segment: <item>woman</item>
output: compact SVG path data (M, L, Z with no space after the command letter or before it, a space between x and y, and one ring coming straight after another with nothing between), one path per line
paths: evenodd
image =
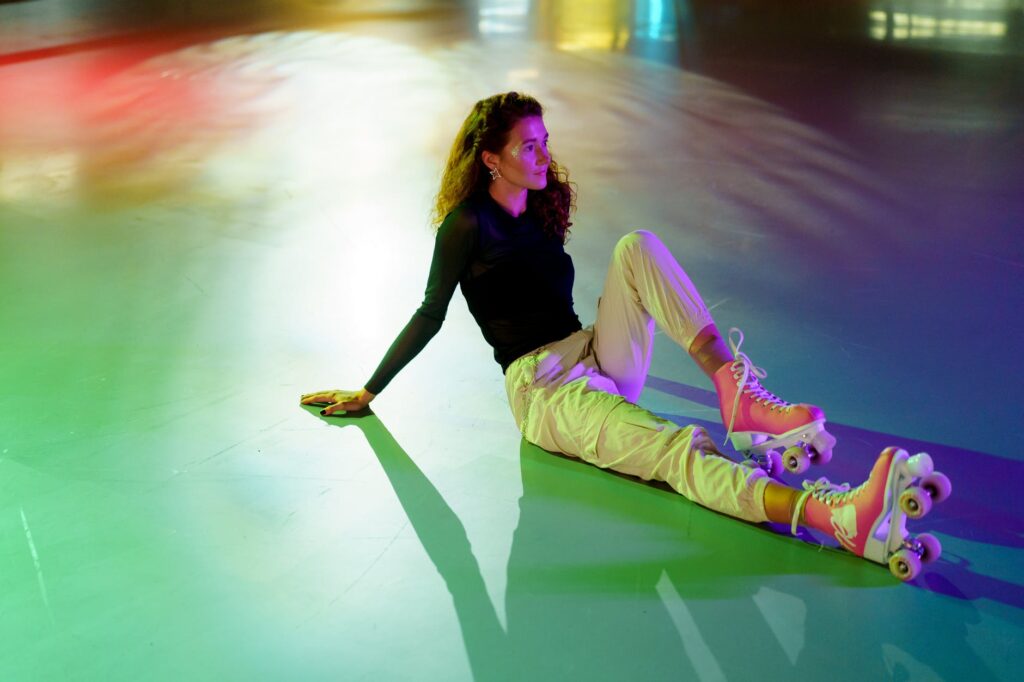
M867 481L856 489L831 485L824 478L800 491L774 480L761 468L741 465L721 454L701 426L680 427L635 405L649 370L655 322L684 348L713 382L720 400L721 416L735 447L748 450L805 443L827 462L834 439L824 430L825 416L818 407L784 402L764 389L757 378L765 376L739 349L743 337L727 346L690 279L654 233L639 230L624 237L615 248L594 325L583 329L572 305L573 264L564 249L575 197L565 171L551 158L541 105L530 96L509 92L479 101L466 119L451 149L433 215L439 226L424 301L388 351L370 381L360 391L324 391L303 395L302 404L327 404L321 415L363 410L440 329L457 283L503 371L512 414L524 438L540 447L647 480L664 481L687 498L712 509L748 521L806 525L830 535L855 554L889 565L899 578L909 578L941 551L936 539L926 535L907 541L901 512L892 505L896 495L923 476L925 488L913 488L919 508L949 493L948 479L932 472L927 455L909 458L903 450L889 448L880 455ZM887 537L874 537L879 528L893 528ZM779 462L768 459L769 470Z

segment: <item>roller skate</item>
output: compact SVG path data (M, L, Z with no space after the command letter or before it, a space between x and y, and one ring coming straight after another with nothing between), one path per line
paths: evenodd
M791 529L795 535L801 518L804 525L826 533L835 538L845 549L868 560L888 566L892 574L901 580L911 580L920 573L922 565L935 561L941 554L941 545L936 537L926 533L911 537L906 530L906 519L919 519L930 511L933 504L944 501L951 493L951 483L945 475L934 470L932 459L926 452L911 456L904 450L891 446L882 451L867 480L852 490L848 484L835 485L823 478L814 483L804 482L804 491L798 499Z
M747 355L739 351L743 338L742 332L737 328L730 328L729 342L736 360L721 367L714 375L713 380L719 397L722 420L727 427L727 440L752 463L767 471L769 475L778 479L784 469L796 474L803 474L811 464L826 464L831 458L836 439L825 430L825 416L821 409L812 405L787 403L764 389L759 382L768 374L752 363ZM738 341L733 340L733 333L739 334Z

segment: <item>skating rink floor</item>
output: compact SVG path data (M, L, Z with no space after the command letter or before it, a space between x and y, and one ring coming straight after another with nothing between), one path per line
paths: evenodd
M117 22L51 1L0 6L0 680L1013 680L1024 652L1024 457L1021 453L1024 305L1024 54L1014 2L818 3L784 2L757 15L754 2L267 2L258 16ZM839 443L832 464L807 474L858 484L884 445L929 452L954 484L954 496L912 527L940 538L944 555L918 579L902 585L878 565L708 512L667 490L543 452L521 440L505 403L500 369L457 292L442 331L360 418L324 418L297 403L304 391L360 387L421 300L433 241L427 214L449 144L473 101L509 88L529 92L545 103L553 150L579 187L579 208L568 249L576 265L575 305L584 324L591 323L613 243L632 228L657 231L695 280L722 329L738 325L770 391L824 407ZM681 349L659 334L650 379L639 403L678 423L698 423L724 438L711 385Z

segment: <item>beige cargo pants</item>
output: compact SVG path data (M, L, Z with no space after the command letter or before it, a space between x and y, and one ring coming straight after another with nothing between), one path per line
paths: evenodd
M655 324L686 350L698 333L713 320L688 276L662 242L651 232L637 231L624 236L615 247L594 325L514 360L506 372L505 385L514 420L526 440L545 449L573 456L595 465L649 480L663 481L690 500L714 510L752 522L766 522L763 499L768 479L763 470L744 466L720 455L703 427L695 426L680 427L636 405L650 366Z

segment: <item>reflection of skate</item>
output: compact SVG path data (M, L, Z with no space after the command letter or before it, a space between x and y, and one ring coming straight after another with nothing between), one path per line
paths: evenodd
M783 467L793 473L801 474L812 464L826 464L831 458L836 439L825 430L825 415L821 409L812 405L787 403L763 388L759 380L766 376L766 372L752 363L747 355L738 351L744 339L742 332L735 327L729 331L729 340L736 360L720 368L713 377L720 402L721 416L728 429L727 436L734 448L776 477L781 473ZM733 341L733 333L738 334L739 340Z
M934 470L932 459L926 452L911 456L903 449L889 447L881 453L868 478L863 484L853 489L847 484L835 485L823 478L814 483L804 482L805 491L798 500L793 523L794 534L802 513L806 525L831 535L847 550L868 560L887 565L894 576L907 581L918 575L922 566L935 560L941 555L941 543L927 532L913 537L906 532L906 519L920 519L929 512L934 503L944 501L951 493L951 483L945 475Z

